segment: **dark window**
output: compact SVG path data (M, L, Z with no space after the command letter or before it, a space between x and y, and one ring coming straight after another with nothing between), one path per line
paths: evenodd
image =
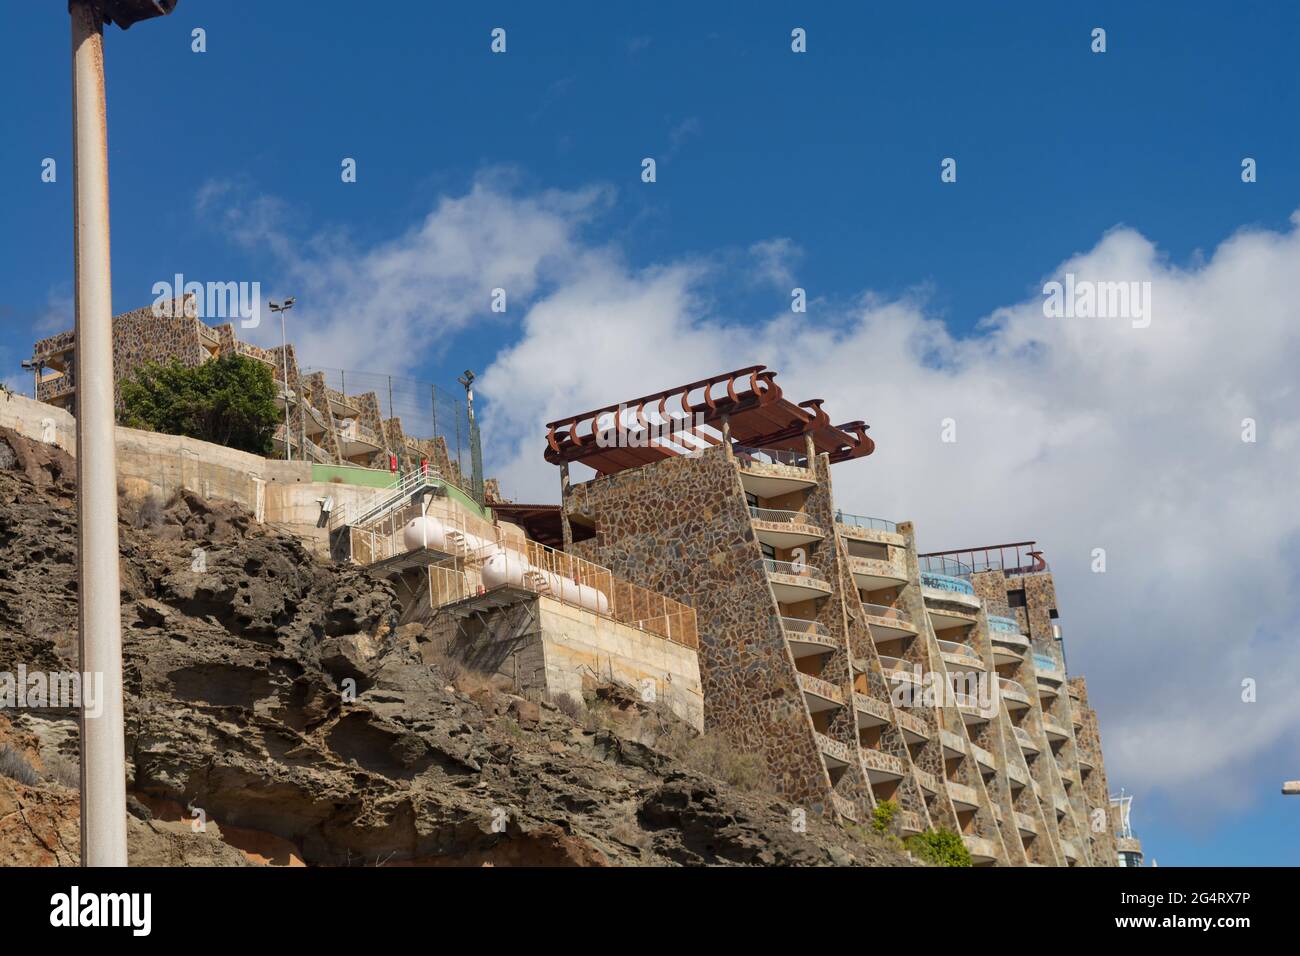
M1016 608L1021 608L1026 607L1026 597L1024 589L1007 591L1007 602L1009 607Z

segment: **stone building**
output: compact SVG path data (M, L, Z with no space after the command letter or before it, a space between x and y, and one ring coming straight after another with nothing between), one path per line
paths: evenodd
M770 370L758 365L549 423L545 457L561 467L561 520L564 549L696 610L706 726L745 751L763 755L771 784L796 805L833 819L865 824L885 801L894 812L889 827L901 835L942 827L959 832L977 865L1115 865L1097 723L1081 679L1067 681L1058 636L1053 582L1041 558L979 568L946 554L917 555L912 524L843 513L832 495L832 466L867 456L875 449L861 421L833 427L819 402L787 401ZM572 466L593 468L595 478L577 482Z
M424 465L462 488L472 488L471 476L463 474L442 437L418 438L407 434L399 417L384 417L379 397L372 391L349 395L328 386L323 373L300 371L294 345L265 349L239 339L235 326L229 323L213 326L194 316L193 296L186 296L161 314L152 305L113 317L113 361L116 401L120 409L121 382L130 378L144 363L177 361L191 367L227 354L237 354L266 364L271 370L278 388L276 401L282 412L288 406L288 426L282 423L275 429L274 444L280 456L322 464L353 465L406 472ZM32 361L38 366L35 398L75 414L76 373L74 331L68 330L35 342Z

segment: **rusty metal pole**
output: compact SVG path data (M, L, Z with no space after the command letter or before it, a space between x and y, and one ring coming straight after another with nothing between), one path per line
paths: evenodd
M76 412L79 546L79 632L80 664L84 681L102 677L102 699L95 715L83 704L81 711L81 861L83 866L127 866L125 775L117 508L106 110L103 62L103 22L97 9L85 0L73 0L69 5L73 62Z

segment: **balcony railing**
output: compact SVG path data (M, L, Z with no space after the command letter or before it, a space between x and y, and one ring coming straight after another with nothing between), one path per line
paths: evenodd
M880 660L883 672L897 680L906 680L919 683L919 678L915 671L912 663L899 658L881 655Z
M937 779L934 774L924 770L919 767L915 767L915 776L918 783L922 788L932 793L938 792L939 787Z
M990 630L994 632L1001 632L1019 635L1023 634L1018 620L1014 618L991 615L988 618Z
M808 459L806 455L792 450L782 449L756 448L733 443L732 450L735 457L742 467L748 467L752 465L781 465L804 469L808 468Z
M884 773L894 774L901 777L906 774L907 767L905 762L899 757L877 749L866 747L862 747L861 751L864 766L870 770L874 770Z
M806 693L811 694L832 702L839 706L844 706L844 697L843 692L839 686L823 679L801 672L796 672L798 683L801 689Z
M806 564L764 558L762 562L767 573L806 578L824 585L830 584L821 572Z
M750 506L751 517L756 520L777 524L796 524L813 525L810 516L802 512L787 510L763 508L756 506Z
M1033 740L1030 734L1022 728L1013 726L1012 728L1014 736L1022 750L1031 750L1036 753L1039 749Z
M863 602L861 606L866 614L895 621L906 624L911 624L910 615L903 609L895 607L872 604Z
M921 555L919 559L922 572L930 572L941 575L955 577L965 577L970 575L974 572L971 566L950 557L942 556L931 556Z
M848 514L838 511L835 515L835 522L849 526L859 527L871 530L878 530L897 534L897 526L895 522L880 518Z
M922 571L920 576L922 585L928 587L969 596L975 596L974 588L969 582L957 577L935 572Z
M824 638L830 638L830 631L824 624L811 620L793 617L781 616L779 620L783 630L786 634L807 635Z
M942 655L962 658L964 662L976 664L982 668L983 661L975 650L966 644L939 639L938 644Z
M1012 696L1017 699L1022 699L1028 702L1028 694L1024 687L1018 682L1014 680L1006 678L999 678L999 688L1003 694L1007 694Z

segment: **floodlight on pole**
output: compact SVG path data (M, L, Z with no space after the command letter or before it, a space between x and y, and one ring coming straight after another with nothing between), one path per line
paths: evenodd
M287 340L284 313L293 307L296 297L287 297L283 303L269 302L269 309L279 314L282 328L282 358L285 413L285 432L284 439L286 460L292 460L291 447L290 400L289 379L287 357Z
M76 405L79 625L80 666L83 680L102 681L102 695L92 716L83 701L80 716L80 789L81 862L83 866L127 866L125 772L116 473L106 102L103 55L103 25L112 22L125 30L138 21L171 13L177 0L70 0L73 116Z
M46 367L44 358L38 357L31 359L25 359L21 361L21 367L25 370L32 371L34 376L33 399L38 400L39 385L43 369Z

